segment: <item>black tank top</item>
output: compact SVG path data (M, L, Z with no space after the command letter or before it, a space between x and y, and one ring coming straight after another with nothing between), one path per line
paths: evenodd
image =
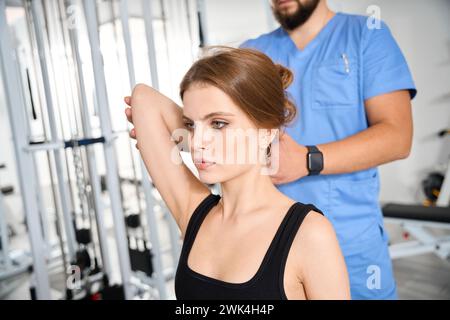
M299 202L294 203L287 212L270 245L256 274L249 280L243 283L231 283L212 278L196 272L188 267L188 256L198 231L204 219L210 210L220 201L220 195L209 194L199 205L192 214L186 230L185 237L175 279L175 291L177 299L183 300L196 299L228 299L232 300L245 299L267 299L276 300L287 299L283 285L284 269L291 245L304 218L311 210L323 213L314 206L303 204Z

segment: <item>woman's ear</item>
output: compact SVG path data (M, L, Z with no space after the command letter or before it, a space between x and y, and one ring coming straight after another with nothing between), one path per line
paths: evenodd
M260 147L263 149L267 149L272 143L276 143L278 141L279 135L279 129L260 129L260 135L259 133L260 143Z
M261 174L266 175L272 175L278 171L279 163L279 143L280 129L262 129L260 133L260 145L261 151L260 156L260 160L263 165L261 169Z

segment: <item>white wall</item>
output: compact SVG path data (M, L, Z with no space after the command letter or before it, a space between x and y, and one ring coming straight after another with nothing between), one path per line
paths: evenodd
M229 0L225 1L219 0L205 0L205 11L206 29L208 41L207 45L237 45L247 39L269 31L277 26L273 18L268 0Z
M381 202L421 202L420 183L426 172L447 161L450 150L449 141L435 138L435 133L442 129L450 126L450 0L382 0L378 1L368 0L329 0L328 3L333 10L364 15L369 5L377 5L381 11L381 18L387 23L398 42L408 62L418 89L418 95L413 101L413 111L415 131L412 153L408 159L381 166ZM269 0L228 1L216 0L206 0L208 30L212 43L238 44L246 39L268 31L276 25L270 17Z

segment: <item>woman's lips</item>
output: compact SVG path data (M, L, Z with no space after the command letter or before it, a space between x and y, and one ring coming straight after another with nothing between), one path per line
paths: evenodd
M203 160L199 160L201 161L195 161L194 163L197 169L200 170L204 170L209 167L215 164L215 162L211 162Z

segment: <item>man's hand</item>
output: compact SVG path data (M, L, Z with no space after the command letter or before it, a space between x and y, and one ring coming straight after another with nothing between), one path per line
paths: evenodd
M271 175L272 181L275 184L282 184L291 182L300 179L308 174L306 163L307 147L297 144L288 134L284 133L280 136L279 143L279 155L273 153L271 157L278 157L279 168L275 175Z
M128 121L132 124L133 124L132 113L131 102L131 98L130 96L126 96L125 98L124 96L124 101L129 107L128 106L125 110L125 114L127 118ZM129 135L132 139L136 139L136 133L134 127L130 130ZM139 149L137 142L136 144L136 148Z

